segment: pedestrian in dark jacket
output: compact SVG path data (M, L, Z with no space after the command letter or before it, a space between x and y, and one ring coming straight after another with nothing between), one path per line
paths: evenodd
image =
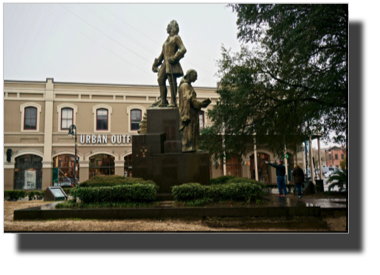
M303 170L300 168L298 164L295 164L294 169L292 173L293 179L298 191L298 198L300 198L302 197L301 192L301 185L304 181L305 179Z
M285 184L285 168L282 160L278 160L278 165L270 163L267 161L264 162L269 165L276 168L277 183L279 191L279 196L281 196L285 197L287 194L287 192ZM283 195L282 190L284 190L284 194Z

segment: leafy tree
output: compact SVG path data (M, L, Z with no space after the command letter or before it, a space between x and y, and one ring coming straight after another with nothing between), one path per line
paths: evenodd
M222 142L223 137L226 151L240 155L251 149L254 134L257 144L267 146L279 155L283 153L285 144L288 149L294 149L306 136L317 132L321 133L324 140L331 141L330 134L336 134L332 141L345 144L347 126L346 122L348 102L348 72L347 68L348 48L348 5L327 5L305 4L299 5L251 4L231 4L229 6L237 15L238 38L243 44L240 52L234 53L222 46L222 58L218 61L220 82L217 92L220 96L216 106L207 112L214 125L202 131L201 147L208 150L216 159L223 157ZM224 130L225 136L219 136Z
M346 168L347 157L343 157L345 158L340 162L340 167L342 168Z

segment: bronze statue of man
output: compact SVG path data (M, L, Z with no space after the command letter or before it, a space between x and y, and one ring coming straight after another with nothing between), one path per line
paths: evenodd
M167 95L166 80L168 78L171 92L171 101L168 107L177 107L176 100L177 91L177 87L176 78L183 76L183 71L181 66L179 60L185 56L186 50L184 46L180 36L178 35L179 31L178 23L174 19L167 25L167 32L169 35L162 47L162 51L159 57L155 59L154 63L152 67L153 72L158 72L158 83L159 85L161 102L157 107L167 107ZM159 65L161 67L158 69Z
M199 146L199 112L202 108L206 108L211 102L210 98L203 101L198 101L196 98L196 94L194 89L190 83L197 81L197 71L190 69L182 79L179 86L179 103L180 123L180 127L179 129L182 141L182 152L193 152L198 150Z

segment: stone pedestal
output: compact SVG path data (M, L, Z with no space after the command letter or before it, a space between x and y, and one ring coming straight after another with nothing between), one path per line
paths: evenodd
M158 193L171 193L171 187L185 183L198 183L208 185L210 177L209 170L209 154L201 152L191 153L182 153L182 144L179 131L179 112L178 108L162 108L160 109L148 109L147 114L147 134L132 136L133 174L134 177L152 180L160 187Z

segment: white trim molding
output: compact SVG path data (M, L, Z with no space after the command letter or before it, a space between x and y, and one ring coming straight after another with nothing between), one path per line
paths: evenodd
M23 155L29 154L36 155L42 158L44 157L44 156L43 152L39 152L41 151L26 149L28 150L19 150L17 154L12 155L11 160L11 162L15 162L15 158L19 157Z
M120 155L120 160L124 160L125 157L129 155L132 155L132 151L129 151L125 153Z
M119 158L117 154L113 153L112 154L112 150L96 150L92 151L84 156L84 161L89 161L89 158L95 155L102 154L110 155L111 156L115 157L115 161L119 160Z
M124 165L124 159L122 160L115 160L115 168L118 167L120 168L121 166L123 169Z
M41 121L41 105L38 104L34 102L30 102L20 105L21 119L21 132L33 133L38 132L39 132L39 128ZM37 108L36 128L36 130L24 130L24 116L25 108L27 108L28 107L33 107Z
M128 132L138 133L137 132L137 130L131 130L131 116L130 114L131 110L136 109L138 109L142 111L141 118L142 121L144 115L146 111L146 108L141 105L131 105L126 108L126 112L128 117Z
M111 123L112 107L108 105L104 104L99 104L92 107L92 112L94 116L94 133L110 133L111 131ZM97 130L96 127L96 121L97 117L96 110L99 109L107 109L108 111L108 130Z
M77 112L78 108L77 106L69 103L64 103L57 106L58 120L58 132L62 132L66 133L69 131L67 130L61 130L61 110L64 108L69 108L73 109L73 124L76 125Z
M59 151L55 153L52 155L52 159L53 159L57 156L62 155L73 155L74 157L75 153L73 149L73 151L63 150L61 151ZM83 154L77 152L77 156L81 158L79 159L83 159L84 158Z

